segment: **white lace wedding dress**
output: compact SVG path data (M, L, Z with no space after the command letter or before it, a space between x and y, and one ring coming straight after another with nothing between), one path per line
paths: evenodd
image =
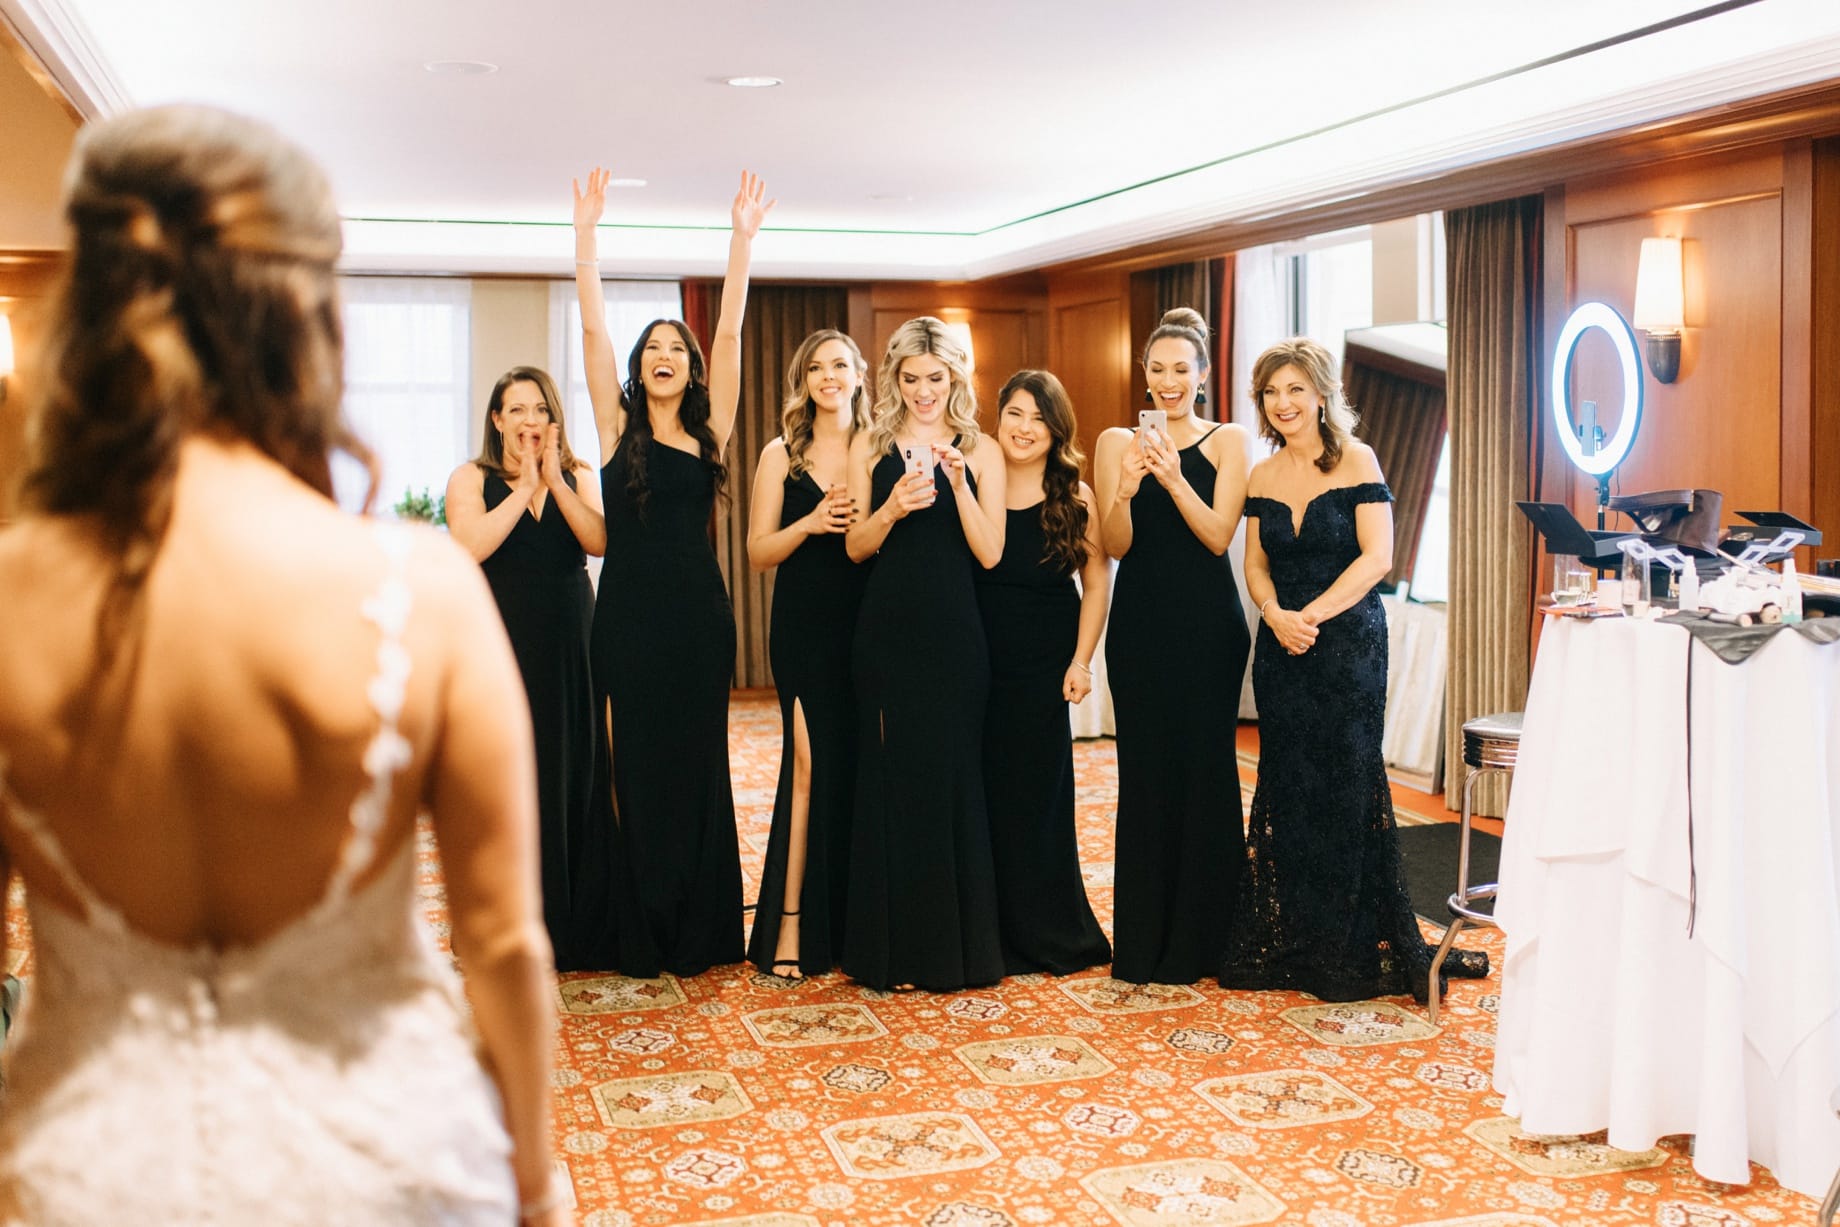
M392 779L408 749L395 729L409 660L399 641L409 593L397 571L364 607L383 632L370 694L381 723L364 759L369 785L355 803L344 852L319 905L262 942L238 949L182 948L137 933L82 881L43 822L14 802L15 821L82 904L83 915L29 901L36 967L7 1056L8 1093L0 1112L0 1222L47 1227L110 1224L163 1225L512 1224L517 1204L497 1090L478 1063L456 977L417 917L413 839L359 890L350 888L372 862ZM406 540L382 537L399 562Z

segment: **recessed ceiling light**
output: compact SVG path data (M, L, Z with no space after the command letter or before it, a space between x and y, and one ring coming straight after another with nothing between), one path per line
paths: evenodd
M782 84L782 79L770 76L737 76L724 79L726 84L733 87L754 89L775 87Z
M616 188L642 188L647 186L648 180L641 178L626 177L624 178L613 178L608 181L608 186Z
M498 65L482 61L454 60L427 61L423 65L424 70L432 74L441 75L488 75L498 71Z
M911 202L913 198L912 194L893 192L877 193L869 196L869 200L883 202Z

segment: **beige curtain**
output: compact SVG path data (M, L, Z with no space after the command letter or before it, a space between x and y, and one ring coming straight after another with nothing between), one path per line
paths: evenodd
M1345 352L1344 392L1360 416L1359 437L1374 449L1380 468L1395 496L1393 567L1384 581L1393 585L1411 578L1446 431L1445 372L1406 363L1350 341Z
M756 285L750 291L742 338L741 393L736 425L728 447L728 500L716 509L715 548L734 609L737 639L735 685L744 689L773 686L768 657L768 621L774 576L753 571L747 562L746 545L754 473L763 445L778 435L786 369L799 345L813 330L848 327L847 291L841 287Z
M1130 292L1133 362L1146 338L1166 311L1179 307L1189 307L1199 312L1209 323L1213 336L1214 353L1210 355L1210 368L1205 389L1211 401L1203 416L1228 422L1232 414L1214 409L1221 403L1222 362L1231 352L1231 257L1181 263L1133 273L1130 278Z
M1522 709L1528 684L1534 564L1532 530L1513 503L1527 498L1539 404L1542 201L1535 196L1446 212L1449 325L1448 395L1452 490L1445 796L1455 809L1467 772L1462 760L1462 722L1481 715ZM1498 816L1505 812L1506 790L1499 775L1477 786L1473 811Z

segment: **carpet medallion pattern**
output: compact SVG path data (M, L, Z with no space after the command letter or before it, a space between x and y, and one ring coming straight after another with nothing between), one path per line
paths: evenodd
M574 1189L581 1227L851 1227L910 1223L936 1227L1165 1227L1278 1223L1310 1227L1737 1227L1812 1222L1815 1206L1755 1167L1748 1187L1708 1184L1692 1172L1686 1137L1667 1138L1642 1154L1613 1150L1600 1135L1563 1138L1524 1135L1490 1086L1499 979L1453 983L1437 1028L1408 998L1330 1005L1293 992L1228 993L1215 986L1134 985L1112 980L1104 968L1063 978L1029 974L960 994L879 993L834 974L793 981L730 965L691 978L569 974L559 985L555 1152ZM730 744L748 899L756 892L779 762L778 708L770 697L734 702ZM1076 747L1078 837L1093 909L1109 929L1115 753L1104 740ZM31 973L28 930L18 906L8 908L9 963ZM444 933L437 866L425 846L424 897L431 924ZM1500 960L1500 935L1485 929L1464 937Z

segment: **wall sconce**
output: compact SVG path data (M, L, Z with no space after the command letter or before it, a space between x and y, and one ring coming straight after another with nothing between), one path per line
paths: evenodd
M0 312L0 405L4 405L7 399L8 383L15 370L15 358L10 319L4 312Z
M1632 325L1646 334L1644 352L1648 367L1659 382L1670 385L1679 373L1682 330L1684 326L1684 300L1682 262L1682 240L1676 237L1643 238L1641 246Z

